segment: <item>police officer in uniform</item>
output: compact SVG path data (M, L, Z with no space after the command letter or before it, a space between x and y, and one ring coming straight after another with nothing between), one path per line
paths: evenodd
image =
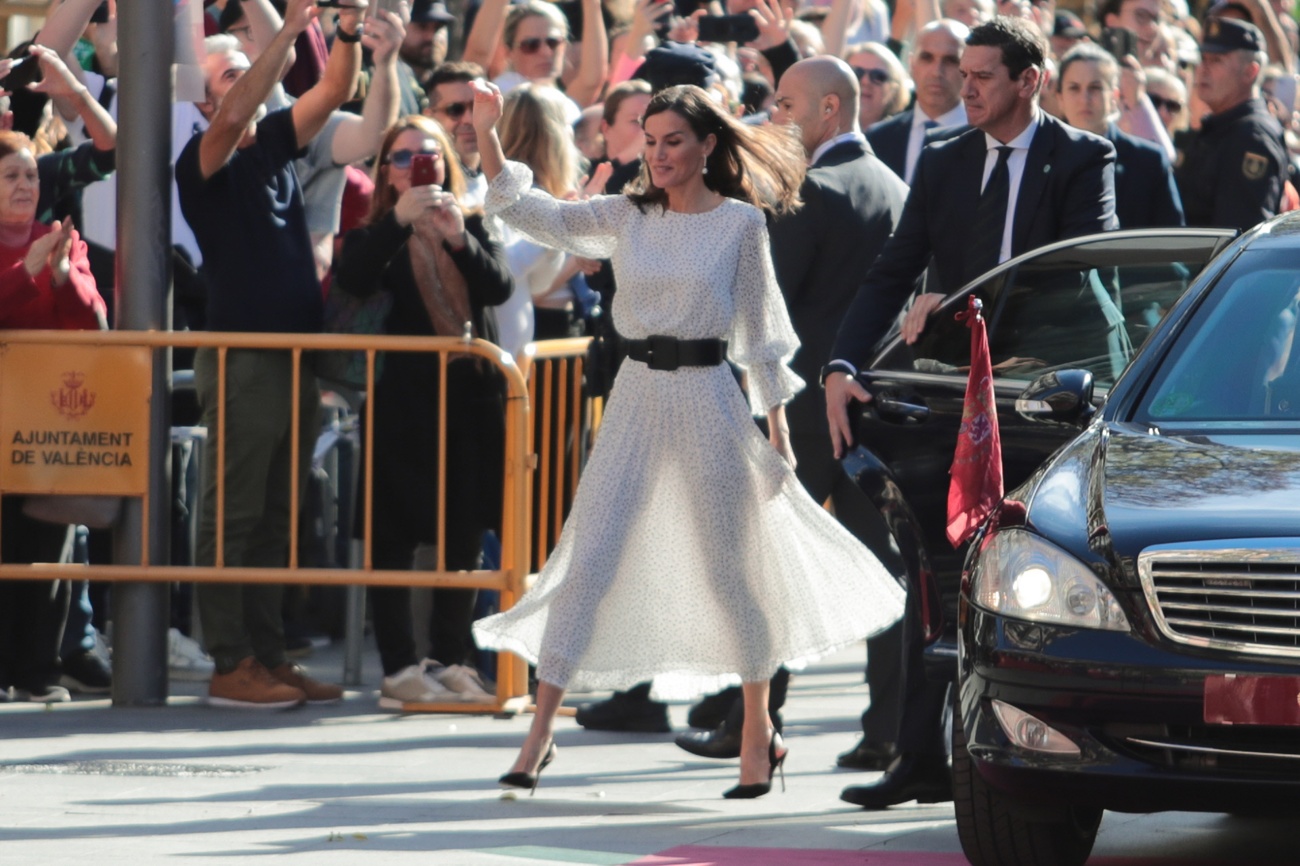
M1212 18L1207 22L1201 48L1203 60L1195 75L1195 90L1212 112L1203 119L1199 133L1194 137L1176 174L1188 226L1247 229L1278 213L1287 174L1287 161L1282 129L1259 95L1258 81L1266 59L1264 38L1260 30L1251 23L1225 18Z

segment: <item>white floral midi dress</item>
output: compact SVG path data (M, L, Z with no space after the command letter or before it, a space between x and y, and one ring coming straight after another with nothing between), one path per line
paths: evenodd
M749 404L727 364L659 371L631 358L622 363L562 535L532 589L510 610L482 619L473 627L479 647L515 652L536 665L538 679L571 689L619 689L653 679L656 697L685 699L738 682L768 679L782 664L794 667L890 626L902 614L904 591L878 560L810 496L752 419L795 394L804 384L787 366L798 345L774 274L763 212L730 198L709 212L686 214L650 207L643 213L627 196L601 196L578 202L559 201L534 188L527 167L511 161L490 186L486 209L536 241L586 257L611 259L617 284L616 317L622 336L636 340L659 334L685 339L718 338L729 340L728 357L746 370Z

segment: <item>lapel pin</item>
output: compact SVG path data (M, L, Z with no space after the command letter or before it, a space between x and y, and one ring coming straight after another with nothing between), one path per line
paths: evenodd
M1043 173L1046 174L1050 172L1051 168L1050 164L1046 165L1045 165L1043 169Z

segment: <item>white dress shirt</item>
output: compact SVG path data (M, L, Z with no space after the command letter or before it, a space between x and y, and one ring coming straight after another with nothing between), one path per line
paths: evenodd
M927 121L935 123L934 130L967 125L967 119L964 104L959 102L954 108L945 114L932 118L925 114L918 104L914 109L905 162L904 181L910 185L915 171L915 167L925 143L925 135L928 130L924 127Z
M853 131L844 133L824 142L816 148L809 160L808 164L811 166L816 164L820 157L832 148L842 143L850 141L856 141L866 145L866 138L860 131Z
M998 156L997 147L1008 146L1014 149L1008 159L1009 187L1007 217L1005 221L998 263L1006 262L1011 256L1011 240L1019 188L1023 175L1029 147L1039 126L1039 117L1036 111L1028 126L1018 135L1009 142L1001 142L985 133L987 149L981 191L982 192L996 164Z

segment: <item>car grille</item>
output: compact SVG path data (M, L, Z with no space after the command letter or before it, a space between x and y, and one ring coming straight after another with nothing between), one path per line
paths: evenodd
M1300 539L1271 539L1268 546L1242 546L1241 541L1225 542L1234 546L1215 548L1208 543L1189 547L1159 546L1144 551L1138 558L1139 577L1160 631L1171 640L1186 644L1280 657L1300 657Z

